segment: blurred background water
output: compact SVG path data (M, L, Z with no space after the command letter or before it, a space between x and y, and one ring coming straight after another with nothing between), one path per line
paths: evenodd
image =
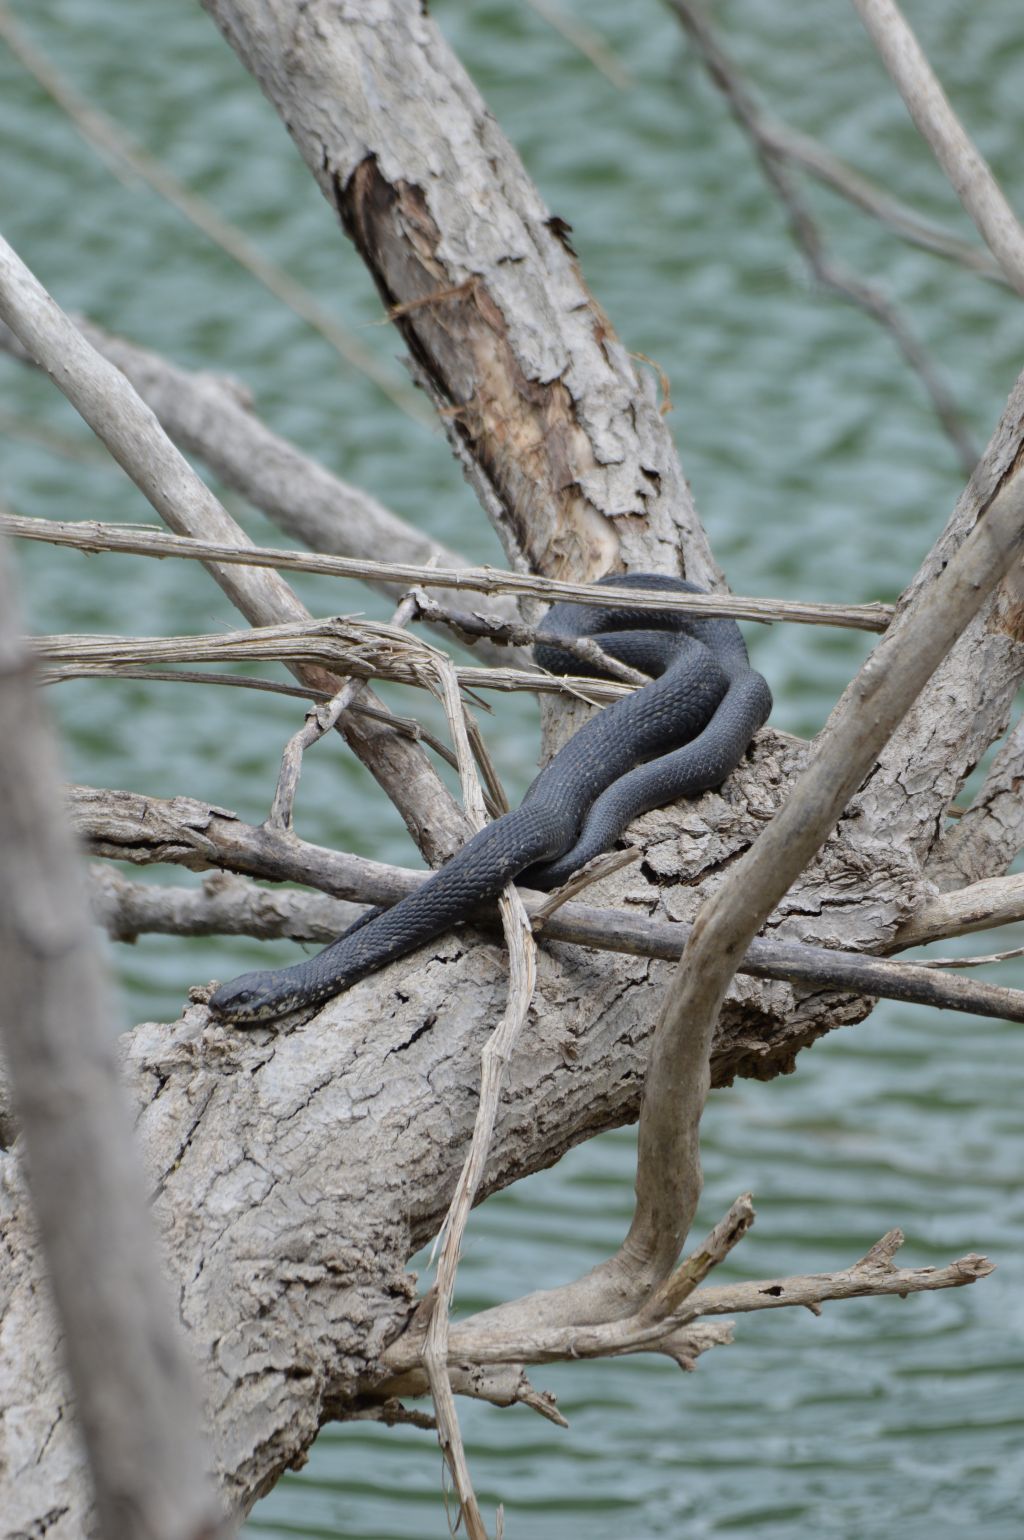
M559 1368L535 1377L556 1390L572 1428L559 1433L525 1413L462 1408L471 1461L484 1504L507 1503L507 1534L527 1540L730 1534L778 1540L803 1532L855 1540L884 1529L918 1540L982 1531L993 1540L1020 1534L1024 1430L1020 1067L1020 1028L889 1004L802 1055L794 1077L715 1093L705 1120L705 1224L747 1187L756 1191L759 1225L723 1271L732 1278L846 1266L895 1223L907 1230L906 1261L921 1266L975 1249L994 1255L1000 1271L971 1290L743 1318L736 1348L709 1356L691 1378L646 1358ZM562 0L601 34L632 82L617 89L522 0L431 6L554 210L571 223L586 275L629 348L652 356L671 378L674 432L717 554L737 592L848 601L895 597L946 518L963 480L920 387L885 336L865 316L812 290L749 151L666 10L653 1ZM240 376L275 429L476 561L502 558L441 437L415 424L137 179L118 180L0 43L0 210L4 232L62 303L185 364ZM396 348L371 285L260 93L200 9L158 0L31 0L18 13L77 87L316 294L401 381ZM300 702L211 688L81 681L52 691L71 775L94 784L205 798L259 820L272 794L280 746L302 716ZM777 0L727 0L714 8L724 39L773 108L931 215L967 230L954 198L917 138L847 4L790 7ZM472 1222L458 1301L467 1310L579 1273L616 1245L630 1216L633 1134L623 1130L593 1142L482 1208ZM987 439L1022 361L1022 308L1008 293L906 246L826 193L809 195L841 256L894 295L948 378L979 445ZM429 1433L344 1425L324 1430L303 1473L285 1478L248 1521L251 1536L441 1537L447 1534L437 1449ZM235 617L206 575L188 565L22 547L16 553L31 622L36 630L159 633L231 628ZM151 513L45 380L0 359L2 501L21 514L150 522ZM907 8L955 104L1018 208L1024 210L1024 17L1014 0L915 2ZM289 944L148 937L113 952L124 1021L177 1015L188 983L297 955ZM402 825L337 740L311 755L299 793L298 830L326 844L407 863L414 859ZM755 660L772 682L780 727L813 734L869 644L854 632L748 627ZM538 729L530 703L502 698L485 730L511 793L521 793L534 770ZM385 604L356 586L295 578L314 612L386 614ZM286 543L228 493L227 500L259 541Z

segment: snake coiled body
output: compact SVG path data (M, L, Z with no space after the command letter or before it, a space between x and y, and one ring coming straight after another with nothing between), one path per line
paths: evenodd
M654 676L650 683L589 719L534 780L519 808L488 824L420 888L389 909L362 920L317 955L289 967L245 974L215 990L209 1005L222 1018L240 1024L259 1024L328 1000L361 977L412 950L456 924L521 873L526 887L555 888L589 859L609 848L633 819L655 807L720 785L739 761L772 707L766 681L750 667L740 630L732 620L694 618L675 611L641 611L561 602L548 611L541 629L555 637L592 636L606 653ZM637 573L603 578L614 586L700 593L698 586L676 577ZM555 673L587 673L574 654L542 640L534 650L539 663Z

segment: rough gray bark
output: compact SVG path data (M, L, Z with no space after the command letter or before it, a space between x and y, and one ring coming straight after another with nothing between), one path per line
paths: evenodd
M269 0L204 0L212 15L280 113L307 165L359 250L416 361L426 370L505 509L505 548L548 576L578 578L616 565L674 571L683 553L686 576L713 588L721 580L662 417L638 383L629 355L583 282L563 223L546 208L477 91L422 8L399 0L359 0L344 7Z
M242 1034L213 1024L200 1004L169 1025L142 1024L125 1040L124 1057L180 1307L205 1367L207 1406L223 1489L243 1508L298 1462L324 1419L354 1414L386 1369L382 1351L408 1324L414 1304L405 1259L438 1225L460 1167L475 1114L480 1050L505 1001L504 962L493 944L465 935L447 937L358 985L303 1024ZM511 149L420 6L367 0L206 0L211 11L286 119L300 149L375 275L411 351L453 409L464 442L498 494L509 555L550 576L591 577L614 565L675 570L712 585L719 577L665 429ZM991 615L949 662L955 690L933 689L849 815L771 917L775 935L857 950L883 950L932 889L921 867L943 810L1000 720L1022 660L1018 639ZM556 943L541 947L539 992L499 1117L484 1186L489 1192L557 1159L571 1144L636 1116L649 1033L672 965L589 953ZM645 861L605 882L609 901L666 919L689 919L780 805L803 762L804 748L769 728L723 790L638 823ZM29 1401L32 1431L18 1455L26 1511L45 1515L51 1481L78 1459L61 1389L52 1379L53 1326L38 1305L38 1264L15 1201L22 1181L16 1160L6 1156L2 1233L11 1327L0 1343L0 1404ZM866 1001L741 978L729 991L714 1046L713 1074L777 1074L817 1035L865 1015ZM949 538L957 545L1024 445L1017 395ZM50 1531L55 1540L79 1533L85 1496ZM558 738L572 714L561 713L548 738Z

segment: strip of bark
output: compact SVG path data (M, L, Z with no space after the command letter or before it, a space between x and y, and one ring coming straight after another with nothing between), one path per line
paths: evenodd
M1023 717L997 753L975 798L954 827L946 831L928 866L928 873L942 888L957 887L1005 871L1024 846L1024 726Z

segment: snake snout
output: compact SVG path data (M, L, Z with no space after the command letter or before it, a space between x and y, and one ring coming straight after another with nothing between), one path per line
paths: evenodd
M208 1008L216 1015L232 1022L258 1021L264 1012L260 1007L261 996L265 995L266 973L251 972L220 986L208 1000Z

